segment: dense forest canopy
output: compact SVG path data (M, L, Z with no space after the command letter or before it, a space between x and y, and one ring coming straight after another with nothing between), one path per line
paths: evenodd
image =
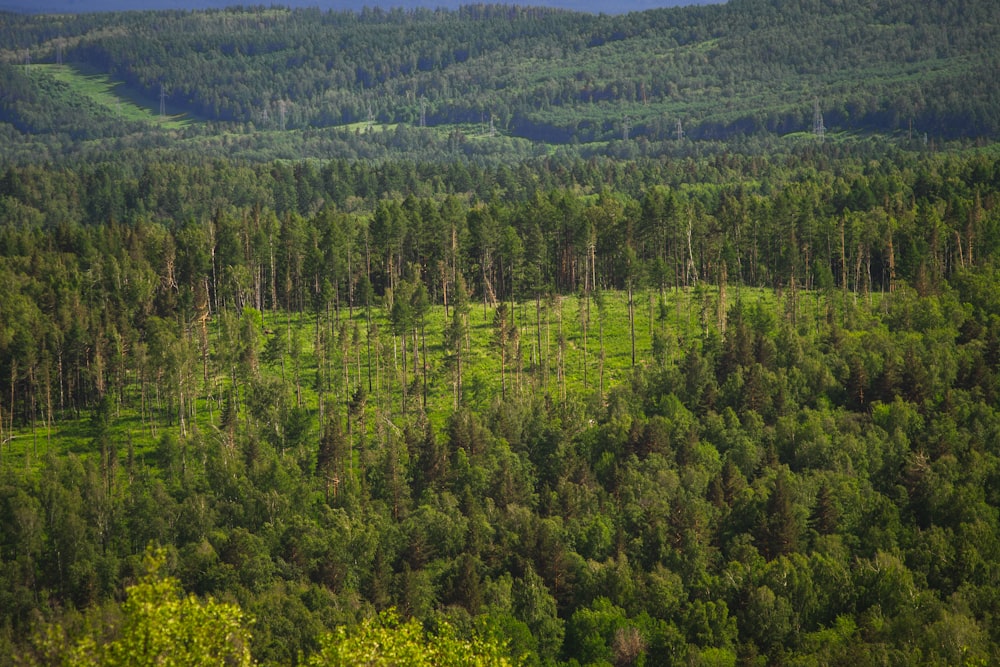
M45 16L6 15L0 25L0 122L18 160L51 159L66 152L86 150L94 139L114 138L121 147L138 141L145 149L181 144L202 155L204 150L252 156L261 143L282 143L300 155L368 157L419 147L422 161L502 152L507 160L525 154L517 139L629 153L669 150L682 141L780 135L813 130L818 111L829 133L888 133L932 140L997 136L1000 10L995 3L899 0L877 3L735 0L724 4L653 10L620 15L595 15L551 9L493 5L466 6L456 10L365 10L359 13L257 7L191 12L140 12ZM104 97L94 95L95 81L105 76L111 89ZM163 127L161 115L183 119L181 130ZM146 118L124 112L120 102L146 109Z
M0 0L0 10L20 12L55 14L122 11L161 10L201 10L215 8L221 9L238 4L228 0L97 0L38 0L31 2L24 0ZM399 8L411 10L420 8L429 9L447 8L456 9L462 5L471 3L455 0L391 0L380 2L361 0L286 0L278 4L283 6L342 11L362 11L367 7L388 10ZM665 7L710 4L721 0L629 0L611 5L593 0L546 0L532 3L533 5L559 8L597 14L624 13Z
M725 4L607 16L514 6L348 12L274 7L0 17L0 665L243 664L529 665L998 664L1000 659L1000 154L996 146L999 7L987 2L736 0Z
M829 145L784 155L648 160L541 160L515 168L337 162L97 164L72 168L8 167L0 179L0 427L2 654L41 664L92 647L94 627L113 656L119 628L145 627L121 592L140 576L147 544L166 546L166 567L190 593L227 600L223 618L254 618L250 654L267 664L321 663L386 630L370 614L395 608L422 655L489 636L488 654L528 664L684 664L990 662L1000 657L994 574L1000 562L998 364L1000 345L1000 162L993 153L840 155Z

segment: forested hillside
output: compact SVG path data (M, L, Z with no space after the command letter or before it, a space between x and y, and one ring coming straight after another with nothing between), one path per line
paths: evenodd
M0 118L14 158L29 160L94 149L86 140L115 137L119 146L138 144L147 149L170 145L204 153L255 155L262 145L284 146L286 155L380 158L410 150L422 161L463 156L524 158L524 150L510 137L559 144L593 144L592 150L625 156L674 150L684 141L780 135L813 130L817 109L829 133L889 133L912 140L995 137L998 131L1000 12L996 3L899 0L877 3L735 0L721 5L655 10L612 16L510 6L478 5L454 10L331 12L258 7L197 12L159 12L40 16L5 15L0 25ZM145 106L152 120L161 113L190 121L184 132L143 131L106 101L94 104L83 86L71 87L70 74L91 81L105 76L120 97Z
M115 645L151 623L122 594L142 573L147 544L166 548L163 566L179 580L165 587L143 578L128 596L153 595L167 612L175 586L225 602L215 618L247 624L250 655L265 664L322 663L381 630L361 620L392 607L442 651L461 638L525 664L991 663L1000 658L996 577L1000 561L1000 419L998 415L1000 162L991 154L850 156L812 149L785 155L624 162L605 160L525 163L517 171L428 165L167 163L69 168L9 167L0 178L0 559L0 660L46 664L62 655L94 655L80 636Z
M726 4L609 16L493 4L446 10L334 12L274 7L47 16L0 15L0 665L250 664L529 665L1000 664L1000 156L999 5L989 2L734 0Z
M92 0L85 2L77 0L0 0L0 10L34 13L74 13L149 10L183 10L188 11L227 7L234 4L225 0ZM454 10L464 4L458 0L388 0L380 3L366 0L285 0L281 5L292 7L318 7L324 10L351 11L361 11L365 8L379 7L385 10L400 8L410 10L419 8L430 9L446 8ZM546 0L535 4L539 6L556 7L597 14L621 13L666 7L709 4L718 0L629 0L612 5L594 0Z

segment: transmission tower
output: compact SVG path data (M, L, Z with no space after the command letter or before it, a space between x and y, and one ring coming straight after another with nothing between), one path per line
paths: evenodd
M166 96L165 86L161 83L160 92L160 109L159 111L161 118L166 116L166 108L165 104Z
M675 135L677 140L679 141L683 139L685 135L680 118L676 122Z
M496 133L494 123L494 117L492 113L490 114L489 129L489 136L494 137Z
M623 119L622 128L622 135L623 141L627 141L629 138L629 133L631 128L630 123L630 117L626 114Z
M425 98L421 98L420 103L420 114L419 127L426 127L426 107L427 103Z
M825 127L822 114L820 108L818 98L814 99L814 108L813 131L815 136L819 138L820 141L824 141L826 128Z

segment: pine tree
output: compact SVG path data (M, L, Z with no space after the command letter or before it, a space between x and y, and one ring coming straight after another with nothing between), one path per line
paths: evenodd
M829 534L836 531L839 521L839 511L835 503L830 487L824 482L820 487L817 493L816 503L810 517L810 526L821 534Z
M794 552L798 547L799 527L794 513L791 495L784 473L779 473L775 479L774 485L766 505L766 510L759 533L759 542L765 556L770 560L782 555Z

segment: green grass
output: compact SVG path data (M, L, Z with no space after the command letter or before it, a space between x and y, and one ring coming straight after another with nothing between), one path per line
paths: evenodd
M589 304L589 324L583 329L588 300L579 295L563 295L543 300L538 308L534 300L519 302L514 310L520 349L505 365L508 402L543 394L558 403L564 400L604 400L615 386L628 381L633 371L627 296L620 292L605 292L603 315L593 298ZM392 334L385 307L371 308L374 333L369 340L366 312L358 308L319 320L330 338L327 366L331 382L324 398L327 415L337 414L344 419L346 402L360 383L368 393L365 423L371 436L376 424L390 419L397 426L424 413L437 431L443 429L455 406L454 371L445 346L445 307L433 306L428 313L424 335L427 349L427 407L422 407L423 365L422 350L415 376L411 336L407 345L407 400L404 413L402 341ZM710 329L717 328L718 288L707 286L680 290L637 292L634 301L636 367L676 361ZM277 386L276 400L293 407L301 395L301 404L313 417L308 443L311 448L319 438L317 378L320 357L316 350L317 322L315 314L264 313L258 370L260 382ZM176 409L168 410L169 376L157 383L147 379L145 420L140 414L138 371L132 370L122 404L111 409L108 443L123 461L131 447L137 461L151 461L163 435L180 435ZM41 418L33 428L19 428L0 452L2 465L33 467L50 451L88 457L101 452L89 412L67 414L48 427ZM477 411L489 410L501 401L501 367L493 325L494 307L476 301L470 302L468 348L463 353L463 404ZM224 348L218 317L208 325L213 361L207 384L202 377L201 355L195 348L189 368L189 386L198 393L190 423L205 437L221 441L220 419L230 381L229 373L214 362L216 352ZM739 300L748 308L760 303L777 318L781 307L778 296L769 290L728 287L727 306ZM348 347L346 363L337 336L342 329L350 340L356 326L361 340L357 353ZM268 339L276 339L284 359L266 360L262 350ZM289 341L297 337L300 344L298 383ZM654 331L665 343L661 360L653 357ZM816 299L801 298L804 319ZM240 413L240 427L248 421L245 407ZM274 425L264 419L264 431Z
M461 132L466 140L479 140L492 138L488 130L488 124L476 123L443 123L439 124L428 125L421 129L432 132L441 139L446 139L456 131ZM370 124L366 121L331 126L331 128L364 134L370 133L374 134L396 130L402 123L374 123ZM494 136L498 138L504 135L498 126Z
M158 113L158 102L154 110L149 101L127 93L124 84L113 81L104 73L88 73L69 65L40 64L34 67L69 87L73 94L85 97L125 120L151 123L167 129L180 129L190 124L191 120L184 115L169 115L161 117Z
M330 126L339 129L344 129L352 132L369 133L381 132L394 130L398 127L399 123L393 123L389 124L381 123L372 123L370 124L366 121Z

